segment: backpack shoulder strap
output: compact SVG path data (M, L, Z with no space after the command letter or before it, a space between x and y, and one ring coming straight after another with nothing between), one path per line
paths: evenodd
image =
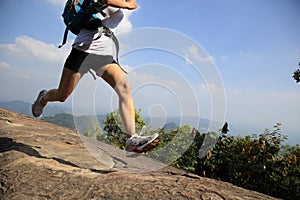
M95 11L100 12L105 18L105 12L104 14L103 9L107 7L107 5L103 3L103 0L68 0L67 4L68 4L72 3L77 13L78 11L78 6L80 7L80 11L81 10L87 14ZM60 48L67 43L68 32L69 30L67 26L64 32L63 40L62 44L57 47ZM103 28L98 28L99 36L100 38L103 32Z
M63 40L62 44L57 47L60 48L66 44L67 39L68 35L68 31L69 31L67 27L66 28L64 32Z
M90 4L92 0L83 0L83 2L81 6L81 7L84 11Z
M77 6L80 6L81 9L84 10L89 6L92 0L84 0L82 1L82 5L80 5L81 1L82 0L71 0L73 1L69 3L73 3L73 5L76 9ZM60 48L66 44L68 35L68 28L67 26L64 32L63 40L61 45L58 46L58 48Z

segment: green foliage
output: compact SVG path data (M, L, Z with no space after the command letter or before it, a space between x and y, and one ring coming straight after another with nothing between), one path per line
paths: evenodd
M99 141L107 142L108 140L107 141L107 136L105 134L101 133L100 127L96 124L98 123L94 123L93 125L93 129L91 129L87 131L86 131L82 134L85 135L87 137L95 139Z
M299 83L300 81L300 69L296 69L298 70L295 70L293 74L293 79L297 82L295 83ZM298 62L299 67L300 66L300 62Z
M58 114L57 114L53 116L43 117L42 120L55 124L66 127L73 129L75 129L75 125L73 117L71 114L64 113L60 113Z
M90 138L93 138L93 134L91 130L84 132L83 135Z
M191 130L190 126L186 125L187 126L177 127L176 129L172 129L168 132L163 129L158 130L153 132L159 132L159 143L158 147L157 147L149 153L148 152L149 156L164 163L169 164L173 162L175 162L173 164L180 168L183 167L183 168L187 167L187 169L189 168L187 164L182 164L182 162L186 162L188 161L183 159L182 160L181 155L188 150L192 140Z
M294 72L293 77L297 84L298 83L300 82L300 69L298 69Z
M104 133L100 133L100 128L96 126L94 126L94 131L93 131L96 135L96 139L113 145L118 148L123 149L125 148L126 137L126 133L124 128L122 122L119 110L117 110L109 114L103 122L104 126ZM135 111L135 122L136 130L137 132L141 131L142 127L146 125L146 123L141 117L141 111L139 110L140 111Z
M125 140L126 134L122 127L122 124L121 117L118 110L116 110L107 116L107 118L103 121L104 125L104 131L106 131L105 135L106 133L109 142L115 146L123 149L125 145Z
M160 136L160 141L159 146L147 153L145 155L153 158L199 175L228 182L241 187L261 192L276 197L284 199L297 199L300 195L300 149L299 145L293 146L283 146L282 144L287 138L281 132L280 128L281 124L277 123L270 132L267 128L261 135L250 135L243 137L236 137L229 136L225 133L208 133L202 134L198 132L193 134L189 126L178 127L167 131L163 129L149 131L152 132L159 132ZM98 140L106 141L120 148L124 148L126 135L122 126L121 120L118 110L108 115L104 123L104 127L105 133L100 133L100 129L95 126L93 131L85 133L87 136L94 137ZM138 111L135 118L137 131L138 133L146 123L140 116L140 111Z
M297 199L300 195L300 150L299 146L292 147L286 146L284 147L280 144L287 138L280 132L280 125L278 122L271 133L267 128L263 134L235 138L231 137L226 134L221 134L216 144L213 149L209 150L207 155L202 158L196 157L197 149L203 148L203 142L207 134L197 134L194 142L186 153L179 159L176 162L180 161L180 167L200 175L232 183L239 186L264 193L273 196L285 199ZM207 136L213 138L216 134L212 134L212 136Z

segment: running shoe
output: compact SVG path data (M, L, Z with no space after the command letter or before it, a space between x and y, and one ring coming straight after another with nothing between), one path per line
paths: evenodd
M125 148L126 153L126 157L135 157L140 155L140 153L143 153L143 149L148 145L152 143L154 140L158 138L159 134L157 133L147 136L142 136L145 132L145 128L144 126L140 134L137 134L133 135L127 140Z
M36 100L32 105L32 113L34 117L38 117L43 113L43 109L45 106L41 101L44 96L45 96L47 92L46 90L42 90L42 92L41 90Z

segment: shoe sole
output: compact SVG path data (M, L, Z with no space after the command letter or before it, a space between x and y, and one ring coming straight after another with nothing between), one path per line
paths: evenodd
M146 143L142 145L137 148L136 149L140 151L141 151L147 146L153 142L153 141L159 137L159 135L160 134L156 133L154 134L152 139ZM141 155L141 153L145 153L143 152L139 153L131 151L132 152L128 152L127 150L126 155L126 157L137 157Z
M47 91L45 90L41 90L43 91L40 91L36 99L32 105L31 108L33 116L36 118L40 117L42 115L44 107L42 108L41 113L36 114L34 111L34 107L36 103L37 105L37 103L43 95L44 96L46 95L42 93L47 93Z

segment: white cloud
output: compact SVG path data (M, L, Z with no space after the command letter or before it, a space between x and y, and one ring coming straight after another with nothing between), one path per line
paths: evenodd
M0 62L0 69L2 69L6 70L11 68L11 65L5 62L1 61Z
M160 97L164 96L164 93L168 92L174 93L174 95L178 95L183 97L185 92L189 93L188 86L184 81L177 78L177 80L166 77L159 76L158 74L154 73L135 72L134 70L128 72L127 76L132 86L133 92L142 92L143 100L145 96L145 101L148 101L146 96L151 97L154 94ZM153 98L149 100L151 101L155 100Z
M206 83L208 84L200 84L199 86L201 91L205 92L209 92L208 91L217 93L221 91L222 90L224 89L219 87L218 86L213 84L210 84Z
M132 25L131 21L129 19L131 15L132 15L134 11L130 11L130 10L123 9L124 17L120 24L118 26L115 31L117 34L120 33L127 32L131 31L133 26Z
M214 61L213 57L207 55L203 56L200 54L199 49L197 46L193 45L188 48L188 51L185 56L186 62L190 64L194 64L193 61L193 60L197 60L195 61L202 63L204 62L209 63Z
M229 58L229 56L227 55L223 55L221 58L222 62L224 62L228 60Z
M125 72L129 72L133 70L134 68L128 65L125 64L121 66L124 71L125 69Z
M42 41L37 40L27 36L23 35L16 38L14 44L0 44L0 52L5 55L12 56L16 58L19 57L25 58L31 60L37 59L40 60L53 63L62 62L66 57L69 51L69 48L58 49L57 45L52 44L48 44Z
M2 95L7 99L18 99L22 97L22 100L31 102L34 94L42 88L46 88L56 86L61 72L62 65L70 50L71 46L69 43L62 49L58 49L56 45L37 40L33 38L24 35L16 38L14 43L6 44L0 44L0 59L5 61L0 62L0 67L1 71L0 76L1 84L0 90Z
M65 5L66 1L62 0L48 0L46 1L54 5L62 7Z
M12 65L2 61L0 61L0 71L2 76L0 76L0 79L5 80L3 79L10 80L11 80L15 78L20 79L30 79L31 77L25 72L19 72L14 69Z
M189 55L187 54L186 53L185 59L186 63L192 65L193 63L191 60Z

